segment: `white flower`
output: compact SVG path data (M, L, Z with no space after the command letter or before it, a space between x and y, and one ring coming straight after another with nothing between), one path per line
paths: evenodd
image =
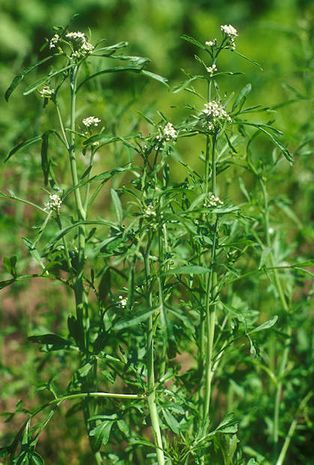
M215 47L217 44L217 39L212 39L214 40L206 41L205 44L206 46L211 47Z
M147 205L144 211L144 215L147 217L156 217L156 212L153 205L152 204L148 204L150 205Z
M127 298L122 296L123 295L119 295L118 305L122 308L124 309L126 308L128 303L128 299Z
M79 31L75 32L69 32L65 34L65 39L70 42L71 42L73 47L72 58L81 58L89 54L93 51L94 47L87 39L84 33L83 33Z
M59 212L60 209L62 204L62 201L59 195L57 194L51 194L50 193L48 202L45 204L46 210L46 211L50 212L55 211L55 212Z
M48 86L44 86L39 92L39 93L42 98L51 98L54 94L55 90L53 89Z
M60 36L57 34L55 34L50 40L49 44L49 48L51 49L55 49L60 39Z
M202 112L205 116L210 118L211 119L231 121L231 118L220 103L216 101L210 101L204 105L204 108Z
M90 116L82 120L82 124L87 128L93 127L97 127L98 125L101 121L99 118L92 116Z
M234 38L238 36L238 31L233 26L229 24L230 25L221 25L221 27L220 28L223 33L231 39L233 40Z
M218 70L216 64L211 65L213 66L206 67L206 71L211 75L209 76L213 76L215 72L219 71Z
M64 36L71 41L73 41L84 42L86 39L85 34L81 32L69 32Z
M168 122L165 126L164 128L159 128L159 133L156 138L157 138L158 141L162 141L164 140L168 142L175 141L176 141L177 137L177 132L172 123Z
M223 205L223 203L217 195L211 194L209 198L205 200L204 205L206 207L216 207L220 205Z

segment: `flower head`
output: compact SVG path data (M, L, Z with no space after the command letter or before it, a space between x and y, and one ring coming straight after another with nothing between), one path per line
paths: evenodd
M50 194L49 197L49 199L45 206L46 211L51 212L59 212L62 204L62 201L59 195L57 194Z
M216 65L216 64L211 65L213 66L206 67L206 71L208 72L210 76L213 76L218 70L217 66Z
M227 112L226 112L224 108L219 102L215 101L210 101L204 105L204 108L202 112L205 116L211 118L209 119L218 120L224 120L231 121L231 119Z
M118 305L123 309L125 309L126 308L128 303L128 299L127 298L122 296L123 295L119 295L118 300L119 298L118 303Z
M153 204L148 204L150 205L147 205L144 211L144 216L149 217L149 218L156 217L156 212L154 208Z
M204 206L207 207L216 207L220 205L223 205L223 203L217 195L211 194L208 199L207 198L204 202Z
M215 47L217 44L217 39L212 39L214 40L206 41L205 40L205 45L209 47Z
M159 141L173 142L176 141L177 137L177 132L172 123L170 122L169 122L163 127L165 128L159 128L159 133L156 138Z
M49 44L49 48L51 49L55 49L58 44L58 43L60 39L60 38L59 34L56 34L50 39Z
M231 39L233 39L238 36L238 32L236 28L229 24L230 25L221 25L220 28L223 33Z
M238 31L233 26L229 24L230 25L221 25L221 30L225 35L229 41L229 44L234 51L235 47L235 39L238 35Z
M89 54L93 51L94 47L87 39L84 33L77 31L79 32L69 32L65 34L65 39L69 42L70 42L73 48L72 57L72 58L76 58L78 59L83 57Z
M86 128L97 127L101 121L100 119L94 116L90 116L82 120L82 123Z
M44 86L39 92L40 96L43 98L49 99L52 98L55 92L55 90L51 88L47 85L48 86Z
M211 132L215 130L219 130L223 123L231 121L231 118L226 111L222 105L218 102L213 100L205 104L200 116L200 119L202 126L206 131Z

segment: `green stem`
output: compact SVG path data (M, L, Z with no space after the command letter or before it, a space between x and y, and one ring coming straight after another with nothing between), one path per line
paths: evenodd
M205 366L204 406L203 407L203 426L202 431L204 435L208 425L209 419L213 374L214 338L215 334L216 318L217 280L217 273L214 271L216 258L217 236L218 217L216 217L214 228L214 234L211 255L211 272L207 275L206 286L206 299L205 306L206 328L206 343ZM216 195L216 150L217 136L215 133L212 138L211 157L211 189L213 194ZM206 194L208 194L209 187L208 183L208 179L206 179ZM206 153L209 153L208 142L208 138L207 143Z
M292 334L292 330L290 326L287 328L288 340L285 344L285 347L283 352L278 374L277 376L278 380L275 397L273 424L273 442L276 450L278 445L279 437L279 428L280 404L282 397L284 376L289 357L290 346L290 342ZM269 232L269 210L268 195L264 179L259 178L262 189L264 201L264 209L265 231L267 247L271 250L270 255L270 263L273 270L274 279L275 283L275 287L278 293L281 305L285 313L289 313L289 306L286 299L279 274L275 264Z
M165 461L163 449L163 446L156 400L156 392L154 366L154 331L153 314L149 318L148 326L147 349L147 376L148 398L148 404L152 426L158 463L158 465L164 465ZM151 241L149 237L147 249L144 257L145 263L145 267L146 281L148 285L148 302L149 308L153 308L152 294L149 282L150 272L149 253Z
M295 417L292 422L280 453L278 458L276 462L276 465L283 465L284 461L285 461L286 455L297 426L298 422L298 416L300 412L302 412L306 406L306 405L310 399L313 395L312 391L311 393L310 391L301 401L296 413Z

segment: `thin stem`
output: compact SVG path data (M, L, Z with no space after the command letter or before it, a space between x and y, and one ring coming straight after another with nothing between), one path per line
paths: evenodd
M165 461L163 449L163 446L156 400L156 392L154 366L154 330L153 315L150 315L148 323L147 350L147 375L148 397L148 404L152 426L155 443L158 465L164 465ZM148 282L150 275L149 253L151 241L149 237L144 259L145 263L145 267L146 281L148 285L148 302L149 308L153 308L152 293Z
M298 416L300 412L302 412L306 406L306 405L310 399L313 395L312 391L311 393L310 391L301 401L296 413L295 417L292 422L288 431L288 433L285 440L278 458L276 462L276 465L283 465L284 462L286 457L287 452L294 434L298 423Z
M278 445L279 437L279 427L280 407L280 403L282 398L283 386L283 379L288 361L289 357L291 334L292 336L292 330L289 325L287 332L288 336L288 341L286 342L281 361L278 374L278 380L275 398L274 410L273 429L273 442L276 450ZM282 307L285 313L289 313L289 306L286 299L279 274L275 264L269 232L269 210L268 195L264 179L259 178L262 189L264 201L264 211L265 231L267 247L271 250L270 255L270 262L273 272L276 290L277 290Z
M217 242L217 235L218 217L216 217L214 228L213 240L211 254L211 272L207 275L206 286L206 299L205 306L206 328L206 341L205 372L204 402L203 413L203 434L205 434L209 420L209 414L211 398L212 382L214 370L213 369L214 341L216 321L216 312L217 274L215 271L216 252ZM216 150L217 136L215 133L212 137L211 158L211 189L213 194L216 195ZM207 178L206 181L207 194L209 189ZM206 152L209 151L207 142L207 148Z

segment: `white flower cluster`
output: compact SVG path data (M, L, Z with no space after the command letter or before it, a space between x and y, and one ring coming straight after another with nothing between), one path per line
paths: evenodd
M229 24L230 25L221 25L220 30L221 28L221 30L229 40L232 49L235 49L235 39L238 35L238 31L233 26Z
M211 194L209 198L205 200L204 205L206 207L216 207L220 205L223 205L223 203L217 195Z
M231 120L230 116L228 114L220 103L216 101L210 101L204 105L204 110L203 108L202 114L207 118L205 119L209 119L208 125L208 129L211 130L215 128L216 126L225 121L230 122Z
M86 128L97 127L98 125L101 121L100 119L94 116L90 116L82 120L82 123Z
M58 44L58 43L60 39L60 38L59 34L55 34L50 40L49 44L49 48L51 49L55 49Z
M153 218L151 217L156 217L156 212L154 208L153 204L148 204L150 205L147 205L144 211L144 215L147 217Z
M216 64L211 65L213 66L206 67L206 71L211 75L209 76L213 76L218 70L217 66L216 65Z
M119 295L118 300L119 298L118 303L118 305L123 309L125 309L126 308L128 303L128 299L127 298L122 296L123 295Z
M159 141L165 141L167 142L176 141L177 137L177 132L172 123L170 122L168 122L165 126L164 128L159 128L159 133L156 138Z
M234 38L238 36L238 32L236 28L229 24L230 25L221 25L221 27L220 28L223 33L231 39L234 40Z
M39 92L40 96L43 98L47 98L47 99L51 98L54 94L55 90L51 88L48 86L44 86Z
M215 47L217 44L217 39L212 39L214 40L206 41L205 40L205 45L209 47Z
M71 57L79 59L89 54L94 50L94 46L88 41L84 33L77 31L79 32L69 32L65 34L64 39L72 44L73 50ZM50 49L55 49L59 43L61 39L60 34L55 34L51 39L49 43Z
M60 209L62 204L62 201L59 195L57 194L51 194L50 193L48 202L45 205L45 207L46 211L50 212L55 211L55 212L59 212Z

